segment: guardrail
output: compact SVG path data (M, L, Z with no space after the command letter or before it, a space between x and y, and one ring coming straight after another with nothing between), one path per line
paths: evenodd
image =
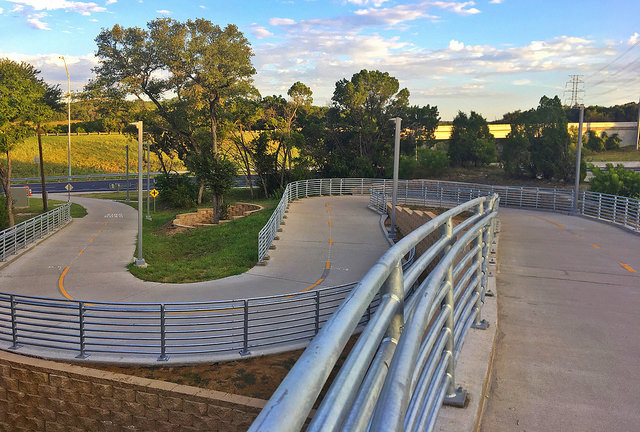
M411 430L432 430L441 402L447 398L452 404L466 396L455 385L455 359L462 346L464 337L470 327L487 328L479 316L487 286L487 263L498 207L498 195L473 199L442 214L409 234L386 252L353 289L311 342L252 425L249 431L297 431L302 428L318 396L328 380L331 371L350 338L354 335L372 301L379 298L377 309L366 325L329 388L306 430L370 430L374 431ZM421 241L436 230L440 230L442 236L404 271L402 267L402 258ZM454 227L453 218L465 212L474 213ZM435 269L428 273L427 268L439 259Z
M66 224L71 219L70 212L71 203L67 203L54 209L30 219L26 220L0 232L0 261L5 261L7 257L16 253L30 244L50 234Z
M592 192L581 192L580 211L582 215L617 224L636 232L640 232L640 200L631 198Z

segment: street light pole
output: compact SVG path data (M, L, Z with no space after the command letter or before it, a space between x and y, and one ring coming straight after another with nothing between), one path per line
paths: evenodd
M146 267L147 265L142 256L142 248L143 244L142 233L142 207L143 203L142 199L143 181L143 146L142 142L143 134L143 122L141 121L130 123L136 126L138 131L138 255L135 261L135 266L140 267Z
M395 218L397 199L398 180L399 168L400 139L401 118L397 117L390 120L395 121L395 141L394 150L393 173L392 205L391 222L389 236L390 240L395 238Z
M71 160L70 156L71 144L71 127L70 104L71 99L70 86L70 77L68 69L65 58L62 56L58 57L63 60L67 76L68 86L68 92L67 96L68 106L68 183L70 186L71 180ZM70 201L70 194L71 188L67 186L68 194L68 201Z
M129 144L125 145L126 153L126 202L130 201L129 191L130 187L129 178Z
M576 168L575 175L574 198L573 202L572 211L574 214L578 212L579 195L580 173L581 156L582 138L583 122L584 112L584 105L582 104L578 107L580 108L579 117L578 144L577 145Z

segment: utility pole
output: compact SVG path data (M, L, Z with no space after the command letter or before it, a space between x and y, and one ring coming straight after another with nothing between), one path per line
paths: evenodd
M572 209L573 215L578 213L579 194L580 174L581 156L582 138L584 110L584 105L582 104L578 107L580 108L579 117L578 144L577 142L576 170L575 175L574 197Z
M583 75L570 75L571 80L566 83L565 87L564 96L566 105L572 107L578 107L582 103L581 99L584 92L584 84Z
M638 106L638 116L637 127L636 146L636 150L640 150L640 101L639 99Z
M72 180L71 175L71 158L70 154L71 146L71 127L70 104L71 99L70 86L70 77L68 68L64 56L58 57L63 60L67 76L68 86L67 100L68 102L68 183L67 187L68 195L68 201L70 201L71 181Z

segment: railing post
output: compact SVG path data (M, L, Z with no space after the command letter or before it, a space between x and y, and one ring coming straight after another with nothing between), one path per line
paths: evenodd
M239 354L242 356L249 355L250 351L248 350L249 336L249 304L246 298L243 302L244 321L243 330L243 347Z
M315 298L315 334L317 335L319 331L320 317L320 291L316 291Z
M602 194L599 193L598 196L598 213L597 218L600 219L601 219L601 208Z
M627 222L629 215L628 211L629 203L629 198L627 197L625 197L625 209L624 224L625 228L627 226Z
M79 334L80 354L75 357L81 359L87 358L88 356L85 351L85 332L84 303L82 302L78 302L79 324Z
M480 232L479 232L475 242L475 246L479 246L479 250L474 258L474 265L478 266L476 273L478 280L475 291L477 296L476 299L475 308L477 311L472 327L478 329L487 329L489 325L488 321L481 319L481 313L484 302L484 295L486 291L486 261L490 244L489 233L490 227L487 227ZM480 203L478 207L479 214L483 214L483 203ZM489 208L486 210L490 211L493 210Z
M329 196L333 195L332 191L332 187L333 179L332 177L331 179L329 179L330 184L329 185Z
M308 198L308 192L309 180L305 180L305 197Z
M319 192L319 196L322 196L322 186L323 180L321 177L320 179Z
M612 216L612 220L615 224L617 216L617 212L618 196L616 195L614 195L613 212Z
M21 347L18 342L18 325L17 320L16 305L15 296L11 294L10 299L11 314L12 336L12 340L13 344L11 345L10 349L14 350Z
M166 308L165 304L160 304L160 338L161 352L159 358L158 356L158 361L167 361L169 358L166 353L166 312L165 308Z
M341 178L340 181L340 190L339 195L343 195L343 180L345 179Z
M586 192L582 192L582 196L581 207L582 208L581 213L583 216L585 213L585 206L586 196Z
M455 302L453 290L454 289L453 268L453 263L448 268L446 277L447 291L442 306L448 310L448 314L445 324L445 329L448 335L445 349L449 359L447 365L447 374L449 377L449 381L444 400L444 404L456 406L464 406L467 396L467 392L460 387L456 389L455 382L455 329L454 314ZM451 216L442 227L442 236L450 239L452 237L453 225ZM451 244L443 249L443 256L451 249Z

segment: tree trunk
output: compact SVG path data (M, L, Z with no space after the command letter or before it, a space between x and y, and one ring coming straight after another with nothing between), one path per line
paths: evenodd
M5 192L6 200L5 206L7 210L8 216L9 227L13 226L15 222L12 210L13 205L10 184L11 186L11 173L12 175L10 152L8 151L6 152L7 158L7 166L6 171L0 162L0 181Z
M202 199L205 185L204 184L200 179L200 184L198 194L197 203L198 205L202 204Z
M46 184L44 170L43 154L42 141L41 137L42 137L41 125L39 123L37 126L37 134L39 153L39 159L41 179L42 188L42 192L43 212L48 212L48 202L46 188Z
M219 199L218 195L214 193L213 196L213 223L215 224L219 224L220 217L219 210L219 204L218 206Z

